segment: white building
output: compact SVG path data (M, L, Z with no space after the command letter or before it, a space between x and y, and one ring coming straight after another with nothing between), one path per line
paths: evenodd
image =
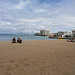
M41 36L45 36L49 35L49 30L41 30L40 33Z
M72 36L75 37L75 30L72 30Z
M71 32L64 32L60 31L62 32L58 32L58 36L61 37L65 37L67 34L67 36L71 36Z

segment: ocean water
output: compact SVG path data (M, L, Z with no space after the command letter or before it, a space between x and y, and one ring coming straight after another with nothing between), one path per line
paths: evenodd
M55 39L51 39L46 36L35 36L31 34L0 34L0 41L11 41L13 38L14 37L17 39L19 36L23 41L26 40L57 40Z

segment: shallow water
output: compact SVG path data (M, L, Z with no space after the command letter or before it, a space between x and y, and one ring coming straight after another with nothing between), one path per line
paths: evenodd
M55 39L51 39L46 36L35 36L31 34L0 34L0 41L11 41L14 36L16 39L19 37L23 40L57 40Z

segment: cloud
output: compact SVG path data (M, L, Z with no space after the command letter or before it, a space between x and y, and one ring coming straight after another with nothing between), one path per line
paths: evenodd
M33 23L38 22L45 20L44 19L44 18L34 18L30 19L18 19L18 21L23 22L35 22Z
M36 9L38 10L34 10L34 12L39 13L48 12L48 10L44 9Z
M14 7L17 9L22 9L30 3L30 2L31 1L27 0L26 1L20 0L19 4L18 4Z
M0 26L2 26L5 25L3 26L7 25L11 25L11 22L0 22Z
M75 1L73 0L14 0L16 1L10 0L0 0L0 4L1 2L0 7L0 30L1 32L5 32L6 29L9 33L9 29L11 33L15 33L13 32L17 33L21 32L28 33L33 33L37 31L40 31L42 29L48 29L52 32L56 32L61 30L62 32L62 30L71 31L73 28L74 30L75 24L75 9L74 11L75 7Z

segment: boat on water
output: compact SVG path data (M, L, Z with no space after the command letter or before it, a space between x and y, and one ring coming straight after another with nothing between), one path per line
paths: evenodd
M50 37L48 38L60 39L70 39L67 37Z

